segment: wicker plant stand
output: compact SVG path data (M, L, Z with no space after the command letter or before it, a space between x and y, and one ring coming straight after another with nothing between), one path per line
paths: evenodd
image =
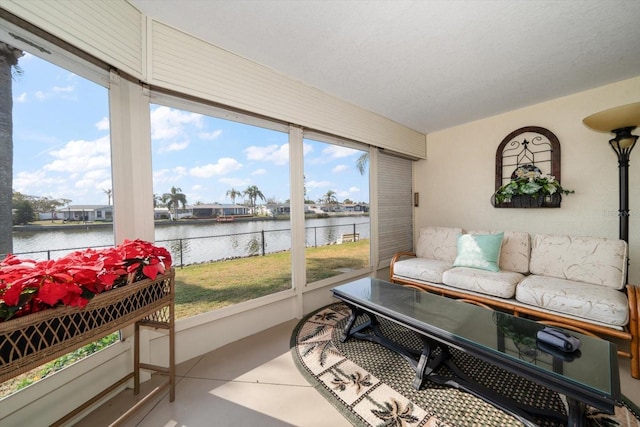
M175 399L174 277L174 276L174 270L153 280L143 280L96 295L83 309L71 307L60 307L32 314L5 322L0 322L0 383L26 372L129 325L135 324L134 357L134 365L132 372L52 425L56 426L63 424L114 390L133 379L134 383L134 394L138 394L140 389L140 369L149 370L168 374L167 381L153 390L111 425L118 425L157 394L168 387L171 402ZM169 367L163 367L139 362L140 350L139 327L149 327L168 330L169 339Z

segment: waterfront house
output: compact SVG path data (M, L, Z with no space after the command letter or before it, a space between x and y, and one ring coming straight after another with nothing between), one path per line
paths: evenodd
M57 210L57 218L67 222L73 222L78 221L83 222L106 221L113 221L113 206L103 205L70 205Z

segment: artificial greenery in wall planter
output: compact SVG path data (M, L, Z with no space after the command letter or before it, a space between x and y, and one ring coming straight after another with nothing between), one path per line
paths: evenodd
M530 164L526 164L518 167L513 173L511 181L501 187L494 193L493 198L494 206L499 207L528 208L553 207L559 207L563 195L574 193L573 190L564 189L554 176L544 174L535 166Z

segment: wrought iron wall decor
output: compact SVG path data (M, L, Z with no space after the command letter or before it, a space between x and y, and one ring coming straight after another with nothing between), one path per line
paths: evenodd
M516 171L520 168L524 170L535 170L544 175L554 176L557 181L561 183L561 154L560 143L555 134L545 128L534 126L527 126L516 130L507 135L497 148L495 166L495 192L508 183L515 178ZM515 197L508 201L497 201L494 193L491 200L494 207L505 208L537 207L552 208L560 207L562 196L558 194L541 196L534 198L527 196L525 201L519 197Z

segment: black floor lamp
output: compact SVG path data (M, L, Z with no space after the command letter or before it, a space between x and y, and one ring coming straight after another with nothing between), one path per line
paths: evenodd
M630 154L639 137L630 133L640 124L640 102L609 109L586 117L583 121L585 125L594 130L601 132L613 133L616 136L608 142L618 157L619 179L619 238L628 243L629 231L628 227L629 221L629 206L628 202L629 196L628 176L629 158Z

